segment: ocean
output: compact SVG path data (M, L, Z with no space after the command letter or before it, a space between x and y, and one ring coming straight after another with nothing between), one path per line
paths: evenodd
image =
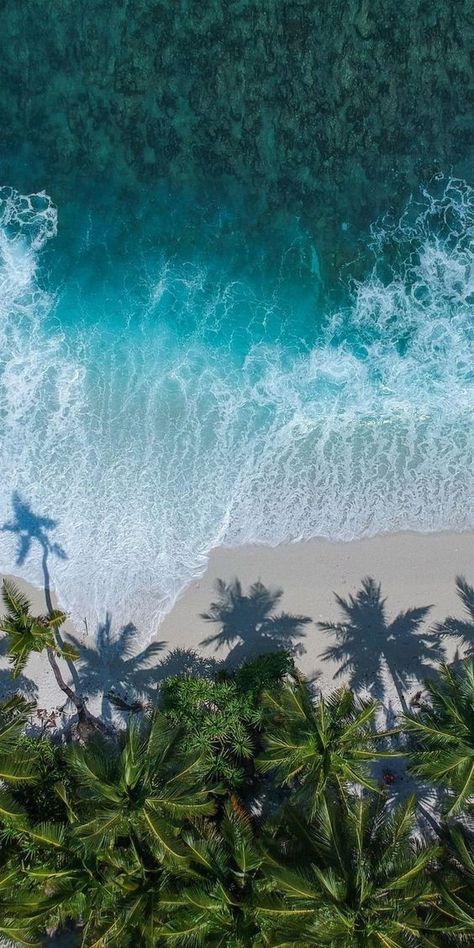
M134 621L146 639L189 581L205 568L209 550L217 545L274 544L317 536L346 541L387 531L469 530L474 526L474 203L467 118L470 99L459 75L453 73L435 101L411 102L412 132L395 108L410 77L426 82L422 56L400 59L403 23L386 36L363 4L349 4L346 26L356 52L345 52L335 79L351 105L333 130L317 74L319 50L324 47L326 75L334 74L331 22L314 27L321 3L300 4L295 26L281 30L275 4L209 4L206 21L180 3L171 26L169 4L121 4L109 15L104 4L65 5L61 12L35 0L27 18L19 3L7 3L3 95L7 102L0 166L0 568L41 584L47 571L65 609L92 625L110 611L118 622ZM362 68L380 55L381 42L399 63L396 90ZM429 48L424 62L441 63L445 24L434 22L432 45L420 5L420 32ZM366 115L346 76L379 97ZM145 18L157 41L143 44L133 24ZM462 35L463 2L445 44ZM253 44L248 63L244 45L234 48L240 35ZM230 103L240 61L245 76ZM221 52L231 24L234 45ZM441 107L451 118L433 126ZM307 62L308 30L315 61ZM308 98L316 124L308 127ZM419 40L407 31L407 50ZM459 47L450 52L461 69Z

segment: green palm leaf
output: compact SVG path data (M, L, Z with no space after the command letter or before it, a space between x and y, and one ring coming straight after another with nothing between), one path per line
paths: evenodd
M410 754L412 771L419 777L439 785L448 791L447 812L451 815L462 811L474 803L474 658L469 658L455 668L440 666L439 681L429 680L425 683L428 694L428 701L417 713L407 714L404 718L405 728L414 741Z
M277 694L264 694L266 713L263 735L264 750L257 760L257 767L264 772L274 771L279 784L294 786L298 799L312 814L316 812L322 794L330 787L343 788L351 784L358 784L374 791L378 788L370 776L370 765L375 758L395 756L391 750L375 750L378 741L387 737L389 733L378 734L373 723L379 705L373 701L366 702L358 700L348 689L340 689L327 697L321 696L314 702L303 682L285 684Z
M273 861L267 864L268 879L273 883L275 895L266 901L262 899L258 909L267 920L271 934L270 944L299 944L337 948L376 948L381 945L426 946L424 924L434 896L429 871L438 853L437 847L421 846L414 840L415 820L414 801L410 800L394 813L376 800L344 799L329 801L322 797L319 810L310 825L290 808L285 811L280 827L282 860L280 866ZM426 908L425 919L419 910ZM284 865L288 859L293 865Z
M7 615L16 615L20 616L25 613L28 613L31 607L29 601L16 584L10 580L4 578L2 585L2 598Z
M16 783L18 784L26 782L33 783L37 778L35 772L35 766L33 761L25 756L25 753L4 751L0 753L0 780L6 781L11 784Z
M213 813L215 805L208 791L202 784L202 765L195 758L184 757L178 745L179 731L170 728L162 714L155 714L149 719L141 722L132 718L118 748L113 748L97 736L83 748L74 747L69 750L68 757L79 787L78 820L73 824L75 836L88 846L105 845L112 846L119 837L147 842L161 858L182 859L187 856L184 846L177 838L177 831L185 823Z
M5 614L0 619L0 631L8 636L7 652L12 668L12 677L17 678L23 670L31 652L40 652L46 649L51 649L59 653L54 632L65 622L66 615L58 610L52 610L49 615L32 616L30 603L17 586L9 580L4 579L2 585L2 597L5 608Z

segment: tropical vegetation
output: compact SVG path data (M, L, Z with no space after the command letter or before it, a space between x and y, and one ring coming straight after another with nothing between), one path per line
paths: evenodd
M412 771L418 777L447 788L448 794L446 801L448 815L457 814L474 805L474 658L468 658L458 667L440 666L437 679L426 681L426 698L416 714L406 714L404 721L405 730L416 740L412 751Z
M381 726L381 706L346 687L326 694L299 673L291 649L279 647L228 666L189 662L184 672L161 679L156 702L123 702L121 724L105 723L91 715L80 691L71 689L84 728L42 727L34 715L34 704L17 694L0 703L0 941L8 945L45 945L45 939L61 932L83 948L294 948L436 948L474 944L474 843L471 824L474 795L474 658L433 669L421 695L388 730ZM76 658L57 636L64 614L33 615L28 601L12 583L4 585L4 616L0 624L14 676L22 671L30 651L44 651L50 663ZM240 648L244 643L241 608L254 609L253 630L263 630L268 639L291 625L291 617L274 616L275 599L256 583L245 597L239 585L222 586L207 619L226 623L229 642L237 635L229 604L238 604ZM362 609L381 606L377 588L366 585L363 600L351 602L360 625ZM402 754L412 775L392 786L392 768L403 767ZM451 616L435 636L460 632ZM437 799L431 823L423 817L429 795ZM418 616L407 618L417 635ZM457 585L466 599L471 587ZM422 649L426 651L429 634L423 632Z
M274 772L276 783L294 788L294 797L311 817L318 813L323 796L332 788L342 794L354 784L370 790L377 790L377 785L370 772L370 765L378 758L394 757L395 750L376 750L393 732L378 731L374 724L378 702L358 700L350 689L341 688L326 697L322 694L315 699L303 680L287 682L272 692L263 692L262 701L265 715L264 750L257 760L257 767L264 772Z

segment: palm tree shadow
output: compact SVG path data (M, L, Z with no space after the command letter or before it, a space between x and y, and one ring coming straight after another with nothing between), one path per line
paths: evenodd
M50 576L48 560L51 555L63 560L67 559L67 555L61 544L51 541L49 534L58 527L57 521L49 517L44 517L35 513L27 502L23 501L19 493L15 491L12 496L12 504L14 517L12 521L4 523L0 528L0 532L8 532L17 535L17 545L16 566L22 566L30 554L34 543L38 544L42 552L41 562L43 574L45 598L48 610L52 611L53 606L51 596Z
M8 663L7 667L0 668L0 700L17 692L18 692L31 701L36 699L38 691L38 686L34 681L21 673L15 680L12 677L10 665ZM6 637L0 640L0 660L7 662L6 653L8 643Z
M154 641L137 653L134 648L137 630L132 623L125 625L117 632L113 632L111 615L107 611L104 623L100 624L97 630L94 646L84 644L72 634L67 634L67 639L79 653L78 668L83 690L88 697L101 696L101 716L105 722L111 722L114 698L129 703L142 699L152 700L156 690L156 666L153 662L166 645L165 641Z
M211 657L207 657L198 653L193 649L189 649L177 647L168 652L164 659L161 660L154 670L155 681L159 683L171 677L180 676L185 676L212 679L223 667L222 663Z
M412 678L421 680L432 671L432 666L443 660L444 654L439 633L433 630L420 630L432 606L412 608L398 614L391 623L387 618L386 601L381 595L381 586L370 576L363 580L359 591L345 599L335 593L336 600L343 614L343 622L319 622L318 627L336 638L336 643L322 652L322 659L335 661L339 667L334 677L345 676L354 690L367 689L382 702L386 697L386 685L384 673L388 669L403 709L408 710L405 692Z
M53 612L53 606L49 565L49 557L53 556L62 560L67 560L67 555L63 547L58 543L51 540L49 534L57 528L59 522L52 518L39 515L34 512L28 502L23 501L19 493L15 491L12 496L13 519L0 527L0 531L15 534L17 538L17 545L16 566L23 566L35 543L41 548L41 564L43 576L43 586L46 606L49 613ZM72 678L76 685L79 684L77 674L73 662L66 660ZM58 630L57 637L60 646L62 641L61 636Z
M440 635L442 639L455 639L462 649L464 657L474 657L474 587L468 583L466 579L462 576L456 576L456 588L467 618L457 618L449 615L443 622L437 623L434 627L434 631Z
M300 641L306 634L303 627L312 621L310 617L282 612L278 616L274 614L283 594L281 589L270 590L259 581L253 583L247 595L243 593L240 581L236 579L228 583L219 578L216 583L217 597L216 601L211 603L209 611L200 615L205 621L220 626L219 631L203 640L200 644L205 646L214 645L216 650L223 648L229 649L225 663L231 667L262 653L286 648L295 655L301 655L304 651L304 646Z

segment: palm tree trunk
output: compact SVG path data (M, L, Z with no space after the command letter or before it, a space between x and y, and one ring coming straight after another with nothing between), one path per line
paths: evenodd
M49 648L47 650L48 659L57 683L59 687L66 695L76 708L79 723L91 725L104 734L109 736L113 733L113 729L104 724L101 720L90 713L86 705L85 699L78 696L65 682L55 656L53 649Z
M92 726L106 735L109 736L114 733L113 729L109 727L103 722L88 711L84 697L80 698L70 686L66 684L56 659L53 649L49 648L47 650L48 659L57 683L59 687L72 703L76 707L79 724ZM49 614L53 612L53 605L51 593L49 568L48 567L48 549L45 545L43 549L42 565L44 578L44 591L46 603Z
M77 708L78 714L82 713L83 708L85 707L85 703L83 699L78 698L71 688L66 683L63 678L52 648L48 648L47 651L48 659L54 674L57 683L60 688L74 704Z
M43 549L42 565L44 593L48 613L50 616L53 611L53 604L51 592L49 567L48 566L48 547L44 544ZM66 660L71 676L76 684L78 685L79 681L75 667L73 662ZM61 637L58 630L56 632L56 638L61 647L62 644ZM52 666L57 681L62 690L65 690L60 683L53 666ZM57 670L60 676L58 667L56 666Z

